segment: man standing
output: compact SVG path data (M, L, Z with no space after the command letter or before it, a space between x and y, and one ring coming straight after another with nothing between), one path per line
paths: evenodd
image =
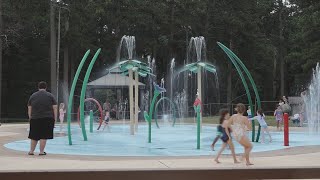
M39 90L31 95L28 104L28 113L30 124L30 129L28 138L31 139L31 146L28 155L34 155L34 152L37 145L38 141L40 141L40 151L39 155L46 155L45 148L47 139L53 139L53 134L54 124L56 120L57 116L57 103L53 95L46 91L47 86L46 82L41 81L38 85Z

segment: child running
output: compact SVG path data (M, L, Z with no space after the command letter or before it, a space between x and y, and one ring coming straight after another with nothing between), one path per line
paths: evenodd
M259 123L262 129L262 138L261 143L264 143L265 141L265 133L269 135L269 142L272 142L272 138L269 132L267 123L265 121L265 116L262 110L263 109L259 109L257 112L257 116L253 117L254 118L249 118L249 120L254 120L254 119L258 120Z
M108 127L108 131L110 131L109 126L110 115L109 110L106 110L105 112L104 125L105 123L103 130L107 127Z
M253 165L250 161L250 153L253 147L252 144L246 134L246 133L249 128L250 131L251 127L247 117L243 116L244 113L246 109L245 105L241 103L238 103L235 109L237 112L237 114L231 116L231 117L228 121L229 125L233 125L232 127L234 138L244 149L244 156L246 160L246 165L248 166Z
M221 139L223 142L223 143L220 150L219 151L215 159L216 164L217 163L220 163L219 158L226 147L228 144L229 146L233 157L234 163L239 163L239 162L236 158L234 147L230 134L231 130L231 126L229 125L228 120L230 118L230 114L229 114L228 110L225 109L220 111L220 124L222 124L218 126L219 130L221 133Z
M211 150L214 151L214 147L218 140L221 138L222 132L221 130L222 128L223 119L220 119L219 125L217 127L217 131L216 136L211 145Z
M277 109L275 110L274 114L277 124L277 131L280 131L278 130L282 131L282 125L281 125L283 121L283 112L280 105L277 105Z

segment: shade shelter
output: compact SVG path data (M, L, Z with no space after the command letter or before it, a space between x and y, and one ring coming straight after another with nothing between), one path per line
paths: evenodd
M120 71L117 69L111 72L106 75L99 78L90 82L87 87L90 89L107 88L118 88L129 87L130 82L130 78L128 76L122 75L121 71ZM138 82L138 85L140 89L144 89L145 85L144 83Z
M88 96L93 97L95 97L95 90L100 89L111 89L115 90L116 94L116 99L119 100L119 107L121 102L122 106L124 106L129 105L123 96L124 92L125 92L129 91L130 79L128 76L122 74L122 72L117 68L108 73L108 74L101 77L88 83L87 87L88 89ZM145 89L145 84L141 82L138 82L138 86L140 90L139 93L140 93L140 97L144 97L143 96L144 91L141 89ZM123 117L126 117L125 113ZM139 101L142 102L142 100Z

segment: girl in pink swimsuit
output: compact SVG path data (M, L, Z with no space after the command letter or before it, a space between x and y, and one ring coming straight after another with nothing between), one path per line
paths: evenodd
M64 115L66 112L64 108L65 108L65 104L64 103L60 103L59 108L59 113L60 127L60 131L62 131L62 128L64 119Z
M276 110L275 110L274 114L277 124L277 130L280 131L278 130L282 131L283 116L283 112L280 106L281 105L278 105Z

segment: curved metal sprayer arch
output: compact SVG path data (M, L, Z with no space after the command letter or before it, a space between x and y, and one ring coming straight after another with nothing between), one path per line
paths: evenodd
M74 77L70 91L68 102L67 115L68 133L68 139L69 145L72 145L71 128L71 114L72 110L73 102L74 93L76 85L79 75L86 60L90 52L90 50L87 50L87 51L84 55L77 69L76 73Z
M222 45L219 47L223 46L231 55L232 56L234 57L237 62L238 62L245 72L250 82L252 87L255 94L257 105L259 110L260 108L261 110L261 102L259 94L255 83L252 77L250 72L249 71L238 56L234 53L228 48L223 45L223 44L219 42L217 43ZM256 142L260 141L259 140L261 128L260 124L259 126L258 133L256 138ZM251 112L253 112L252 110L251 108Z
M236 54L234 54L231 50L221 43L219 42L217 42L217 43L228 56L231 61L234 60L239 64L246 74L249 80L254 91L257 103L258 109L262 108L261 107L261 103L260 98L258 91L256 87L256 85L251 75L251 74L243 63L240 59L241 58L238 58ZM259 140L261 128L260 124L259 127L256 139L255 141L258 142ZM253 125L253 128L252 141L254 141L255 134L255 130ZM251 112L255 112L254 111L252 104L248 103L250 104Z
M87 85L91 72L92 69L94 64L95 63L97 58L101 51L101 48L99 48L96 52L90 63L86 72L82 86L82 88L80 98L80 119L82 132L84 140L85 141L87 141L87 136L85 127L84 116L84 104L86 91Z
M158 106L160 103L160 102L165 100L169 102L173 107L173 122L172 126L174 126L176 122L176 118L177 106L171 99L167 97L162 97L164 98L159 99L157 103L156 102L155 111L155 121L157 128L160 128L157 120L158 110Z

